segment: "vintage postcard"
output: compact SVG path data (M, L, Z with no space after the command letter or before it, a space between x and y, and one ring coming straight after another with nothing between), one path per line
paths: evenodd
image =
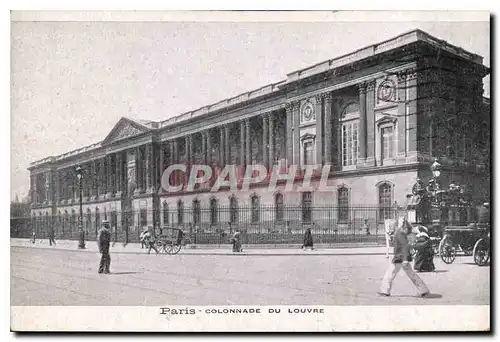
M358 12L354 11L282 12L11 12L11 204L10 237L11 331L235 332L490 331L490 200L491 196L490 14L486 12Z

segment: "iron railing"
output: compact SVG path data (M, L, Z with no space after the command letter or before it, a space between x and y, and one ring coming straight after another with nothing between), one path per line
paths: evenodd
M286 206L260 205L258 206L212 206L208 208L184 208L180 210L176 208L163 208L159 211L143 210L138 211L97 213L86 212L83 216L83 226L87 240L95 240L100 226L103 219L110 220L113 240L117 242L138 242L141 231L147 227L154 227L155 234L160 235L165 229L176 228L183 229L193 243L200 244L219 244L228 243L229 236L239 230L243 244L302 244L305 228L311 228L315 243L333 243L368 242L385 243L384 222L385 218L393 218L405 211L401 208L393 207L356 207L342 208L330 206ZM36 215L29 217L11 217L11 238L31 238L34 231L37 238L45 239L52 229L56 239L78 240L78 214L46 215Z

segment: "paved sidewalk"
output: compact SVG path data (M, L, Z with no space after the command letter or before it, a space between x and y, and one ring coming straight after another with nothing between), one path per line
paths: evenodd
M233 253L231 244L220 244L222 245L210 246L205 245L199 246L184 246L179 253L185 255L232 255L236 256L241 255L263 255L267 256L278 255L384 255L387 249L383 246L365 245L365 246L353 244L350 246L346 244L333 247L331 245L323 246L318 244L313 251L307 250L302 250L299 245L294 246L288 245L288 248L274 248L271 246L267 248L247 248L244 244L242 253ZM43 249L68 250L97 253L98 251L97 243L94 241L86 241L86 250L78 250L78 241L74 240L58 240L56 246L50 246L48 240L44 239L42 240L38 239L34 245L29 239L21 239L11 238L11 247L39 248ZM146 253L147 250L141 248L139 243L130 243L125 246L121 243L117 243L111 246L110 253L120 253L137 254Z

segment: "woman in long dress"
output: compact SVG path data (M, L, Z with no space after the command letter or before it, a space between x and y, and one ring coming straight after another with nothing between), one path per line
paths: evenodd
M414 270L418 272L432 272L436 269L433 261L434 257L434 252L431 240L427 233L421 228L416 237L416 241L412 244L412 248L416 250L416 253L414 263Z

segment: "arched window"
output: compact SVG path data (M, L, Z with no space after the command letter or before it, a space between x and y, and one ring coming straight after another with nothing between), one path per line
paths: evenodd
M177 220L178 224L183 224L184 222L184 206L182 201L180 199L177 203Z
M342 164L344 167L356 164L359 152L358 140L359 124L359 107L357 103L349 103L345 108L342 115L341 124L341 132L342 154Z
M312 221L312 193L310 192L303 192L302 195L302 221L308 223Z
M284 218L284 201L283 194L281 193L277 193L275 196L275 218L276 222L283 222Z
M349 220L349 191L347 187L343 186L342 187L338 189L338 221L344 221L344 222Z
M167 202L163 202L163 226L169 226L169 210Z
M210 199L210 221L211 225L216 225L218 222L218 204L216 199L215 198L211 198L213 199Z
M383 183L378 187L379 197L379 220L383 221L383 220L392 218L392 205L393 201L392 196L392 185L388 183Z
M199 226L201 222L201 207L200 202L198 199L194 199L193 202L193 223L195 226Z
M258 195L254 194L251 198L251 221L252 223L256 223L260 222L260 199Z
M232 196L230 199L230 220L231 224L233 224L237 223L238 219L238 202L236 198L237 197Z

